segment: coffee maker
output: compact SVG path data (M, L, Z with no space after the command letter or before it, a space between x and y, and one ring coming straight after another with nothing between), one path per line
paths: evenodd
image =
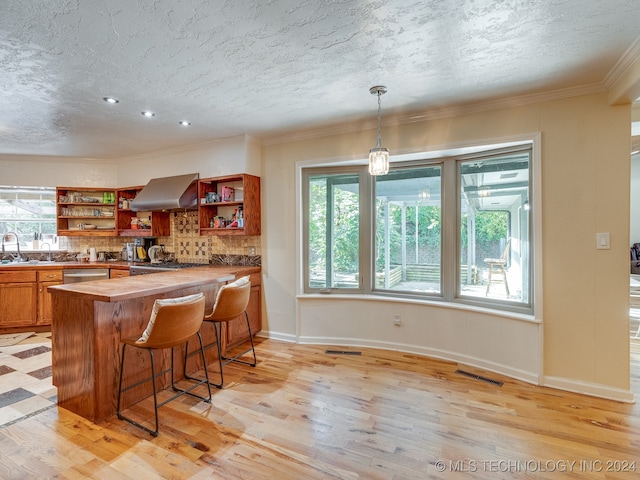
M136 238L134 244L134 255L133 262L148 262L150 261L148 252L150 248L156 244L156 237L146 237L144 238Z

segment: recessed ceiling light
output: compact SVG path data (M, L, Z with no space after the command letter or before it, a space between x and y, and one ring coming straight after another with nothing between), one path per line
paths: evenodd
M140 113L142 114L142 115L149 118L153 117L156 114L150 111L144 111Z
M182 126L189 126L192 124L188 121L184 120L182 121L181 121L178 123Z
M113 97L104 97L103 100L108 103L110 104L114 104L119 103L119 100Z

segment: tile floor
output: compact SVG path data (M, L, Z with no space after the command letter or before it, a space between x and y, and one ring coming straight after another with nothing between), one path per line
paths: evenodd
M41 411L56 406L57 402L57 389L52 385L51 368L51 332L44 332L35 334L16 345L0 347L0 428Z

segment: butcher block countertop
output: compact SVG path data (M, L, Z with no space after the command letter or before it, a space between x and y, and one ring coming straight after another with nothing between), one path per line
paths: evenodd
M261 267L231 266L221 266L215 265L180 269L175 271L154 273L149 275L140 275L114 279L75 283L51 286L47 289L50 293L58 295L81 296L88 300L107 302L115 302L160 294L184 288L192 287L204 284L226 282L242 276L261 272Z

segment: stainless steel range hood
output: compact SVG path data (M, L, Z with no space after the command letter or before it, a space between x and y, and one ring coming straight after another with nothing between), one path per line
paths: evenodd
M146 186L142 189L131 203L130 208L134 211L157 211L168 210L191 209L197 208L197 182L200 174L195 173L176 176L151 179Z

